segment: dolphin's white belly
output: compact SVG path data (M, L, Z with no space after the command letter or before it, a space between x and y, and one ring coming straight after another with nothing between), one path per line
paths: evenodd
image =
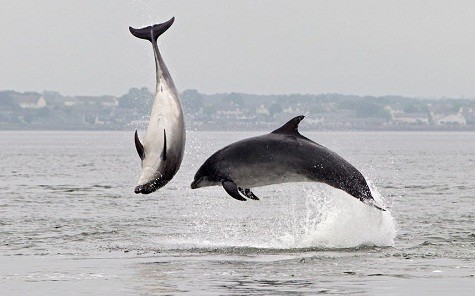
M299 174L292 169L285 166L279 166L279 164L274 163L264 164L260 163L252 166L240 166L235 168L230 175L230 177L240 188L250 188L290 182L302 182L311 181L306 176Z
M154 101L151 114L144 141L144 146L149 148L151 152L157 151L161 152L163 146L157 147L157 144L163 143L164 138L163 135L163 129L167 130L167 141L169 141L178 134L183 134L177 126L182 126L183 120L180 103L176 98L175 95L168 85L164 81L160 80L159 88Z
M137 184L143 184L154 178L158 177L164 173L159 171L161 164L164 160L161 158L164 149L173 151L173 153L177 153L176 148L181 148L184 144L184 125L181 105L174 90L167 84L165 80L160 79L160 83L155 97L149 122L143 144L146 157L142 163L142 172ZM166 147L165 144L165 132L166 134Z

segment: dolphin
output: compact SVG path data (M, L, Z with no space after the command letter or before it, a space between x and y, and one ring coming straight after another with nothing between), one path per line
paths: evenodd
M135 146L141 160L141 165L142 169L138 184L135 189L135 193L149 194L166 185L174 176L179 169L184 155L185 137L184 118L181 103L175 85L160 53L157 43L157 38L167 30L174 23L174 16L169 21L159 24L138 29L128 27L130 31L135 37L148 40L152 43L154 53L156 68L156 95L154 99L152 110L148 127L142 144L138 136L137 129L135 132Z
M352 165L336 153L321 145L301 135L298 130L299 123L303 120L304 116L296 116L281 127L268 134L239 141L231 144L218 151L208 158L198 170L191 185L192 189L209 186L221 185L230 196L243 202L247 198L258 200L258 198L250 189L254 187L291 182L302 182L306 181L321 182L344 191L363 202L383 211L384 209L376 205L366 181L362 174Z

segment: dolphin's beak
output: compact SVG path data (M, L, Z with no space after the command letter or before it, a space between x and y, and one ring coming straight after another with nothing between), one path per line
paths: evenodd
M199 188L199 184L202 178L201 178L194 180L191 184L191 189L195 189Z
M170 179L166 178L158 178L156 179L144 184L136 186L134 192L137 194L141 193L144 194L149 194L156 191L157 190L164 186L168 183Z
M156 188L150 184L143 184L145 185L140 185L136 186L135 190L133 191L137 194L141 193L144 194L148 194L153 192L158 188Z

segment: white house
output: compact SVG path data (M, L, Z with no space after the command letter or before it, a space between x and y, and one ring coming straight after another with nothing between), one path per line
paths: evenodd
M260 115L268 115L270 114L268 109L262 104L257 108L256 109L256 113Z
M119 101L114 97L104 96L102 98L102 102L101 102L103 106L112 107L118 106L119 105Z
M23 109L37 109L42 108L46 106L46 101L41 95L40 97L36 96L22 96L18 98L18 102L19 106Z
M452 114L445 116L442 117L437 120L437 125L466 125L467 123L465 118L460 112L456 114Z
M68 107L75 106L79 103L78 102L75 98L71 97L70 97L66 98L66 99L63 104Z
M427 113L393 113L393 122L401 124L429 124L429 117Z
M292 106L288 106L287 108L284 107L283 109L283 113L290 114L298 114L302 113L300 106L300 103L298 103L296 107L295 105L294 108Z
M118 106L119 102L115 97L109 96L102 96L98 97L90 96L78 96L74 98L76 100L76 104L78 105L89 106L96 106L100 105L108 107L113 107Z

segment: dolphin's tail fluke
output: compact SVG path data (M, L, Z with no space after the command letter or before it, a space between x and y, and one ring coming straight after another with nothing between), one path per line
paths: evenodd
M157 38L165 32L172 25L174 21L174 17L172 17L169 21L159 24L138 29L133 28L129 26L129 30L135 37L148 40L152 42L152 43L156 42Z

